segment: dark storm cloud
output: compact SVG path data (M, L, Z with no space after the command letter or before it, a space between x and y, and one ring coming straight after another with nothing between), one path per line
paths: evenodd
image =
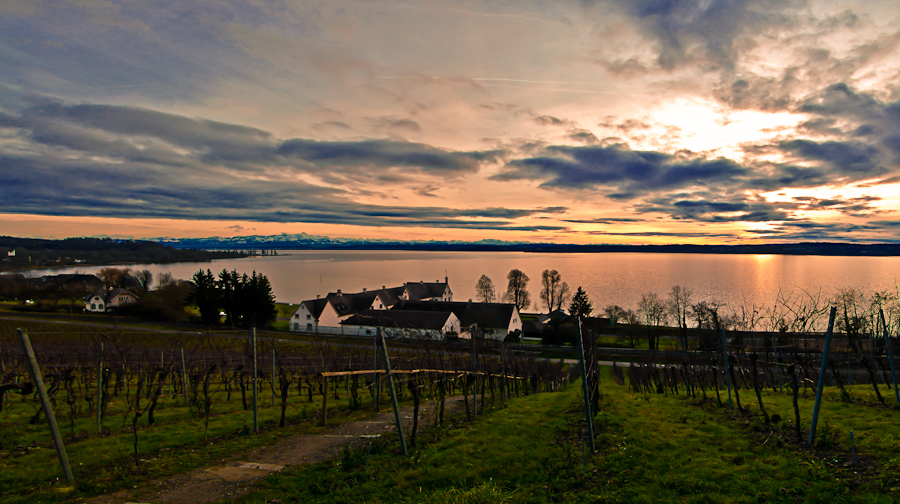
M498 157L498 152L450 152L426 144L381 140L324 142L302 139L278 141L267 132L244 126L186 117L137 108L102 105L70 105L38 97L17 112L0 111L0 125L7 137L18 138L19 144L15 151L0 143L0 212L72 216L101 216L194 219L233 219L275 222L308 222L379 226L422 226L470 229L536 231L565 231L565 226L525 225L514 220L566 213L566 207L448 209L439 207L385 206L355 203L351 197L360 194L373 195L409 183L411 192L424 187L413 180L441 181L478 171L481 165ZM321 174L341 189L324 187L298 180L298 173ZM354 186L345 182L363 178L367 184Z
M504 171L494 176L494 180L511 180L520 179L543 180L541 186L547 188L582 189L614 188L613 192L608 196L620 199L628 199L653 191L667 191L689 186L727 184L736 177L742 177L748 175L748 169L726 159L686 158L653 151L634 151L616 146L605 147L597 146L574 147L566 146L550 146L544 149L543 155L510 161Z

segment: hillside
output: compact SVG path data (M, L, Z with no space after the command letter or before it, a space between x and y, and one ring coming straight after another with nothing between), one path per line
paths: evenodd
M61 240L22 238L3 236L0 240L0 271L62 266L134 263L164 263L205 261L223 258L245 257L246 253L229 251L212 251L172 247L167 245L149 241L133 240L117 240L109 238L69 238Z

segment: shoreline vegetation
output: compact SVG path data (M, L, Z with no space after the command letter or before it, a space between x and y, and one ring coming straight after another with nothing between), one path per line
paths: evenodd
M240 258L247 257L252 254L246 251L226 250L213 251L190 248L178 248L151 241L102 238L69 238L61 240L22 238L3 236L0 240L0 271L7 272L25 271L34 269L133 264L164 264L184 262L204 262L217 259Z

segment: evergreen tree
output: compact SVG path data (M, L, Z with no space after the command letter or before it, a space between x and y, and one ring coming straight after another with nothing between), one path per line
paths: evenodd
M208 269L205 273L202 269L195 273L192 279L194 286L193 294L190 297L190 301L197 306L202 322L206 324L217 324L219 321L219 294L215 277Z
M579 286L573 298L569 308L569 314L574 317L578 316L583 317L589 317L593 311L592 305L586 292Z

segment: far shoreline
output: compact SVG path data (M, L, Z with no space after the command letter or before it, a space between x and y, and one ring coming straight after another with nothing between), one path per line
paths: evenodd
M260 250L355 251L417 251L440 252L513 252L536 253L629 253L755 255L832 256L863 257L891 257L900 256L900 244L884 243L875 244L821 243L762 244L756 245L618 245L528 244L517 243L505 244L490 244L468 243L452 244L442 243L438 244L393 242L380 244L374 243L339 244L298 244L294 242L276 242L254 243L249 241L240 243L239 248ZM184 248L215 250L235 248L235 244L219 243L207 243L205 247L196 241L185 240ZM169 246L178 247L182 244L168 243Z

